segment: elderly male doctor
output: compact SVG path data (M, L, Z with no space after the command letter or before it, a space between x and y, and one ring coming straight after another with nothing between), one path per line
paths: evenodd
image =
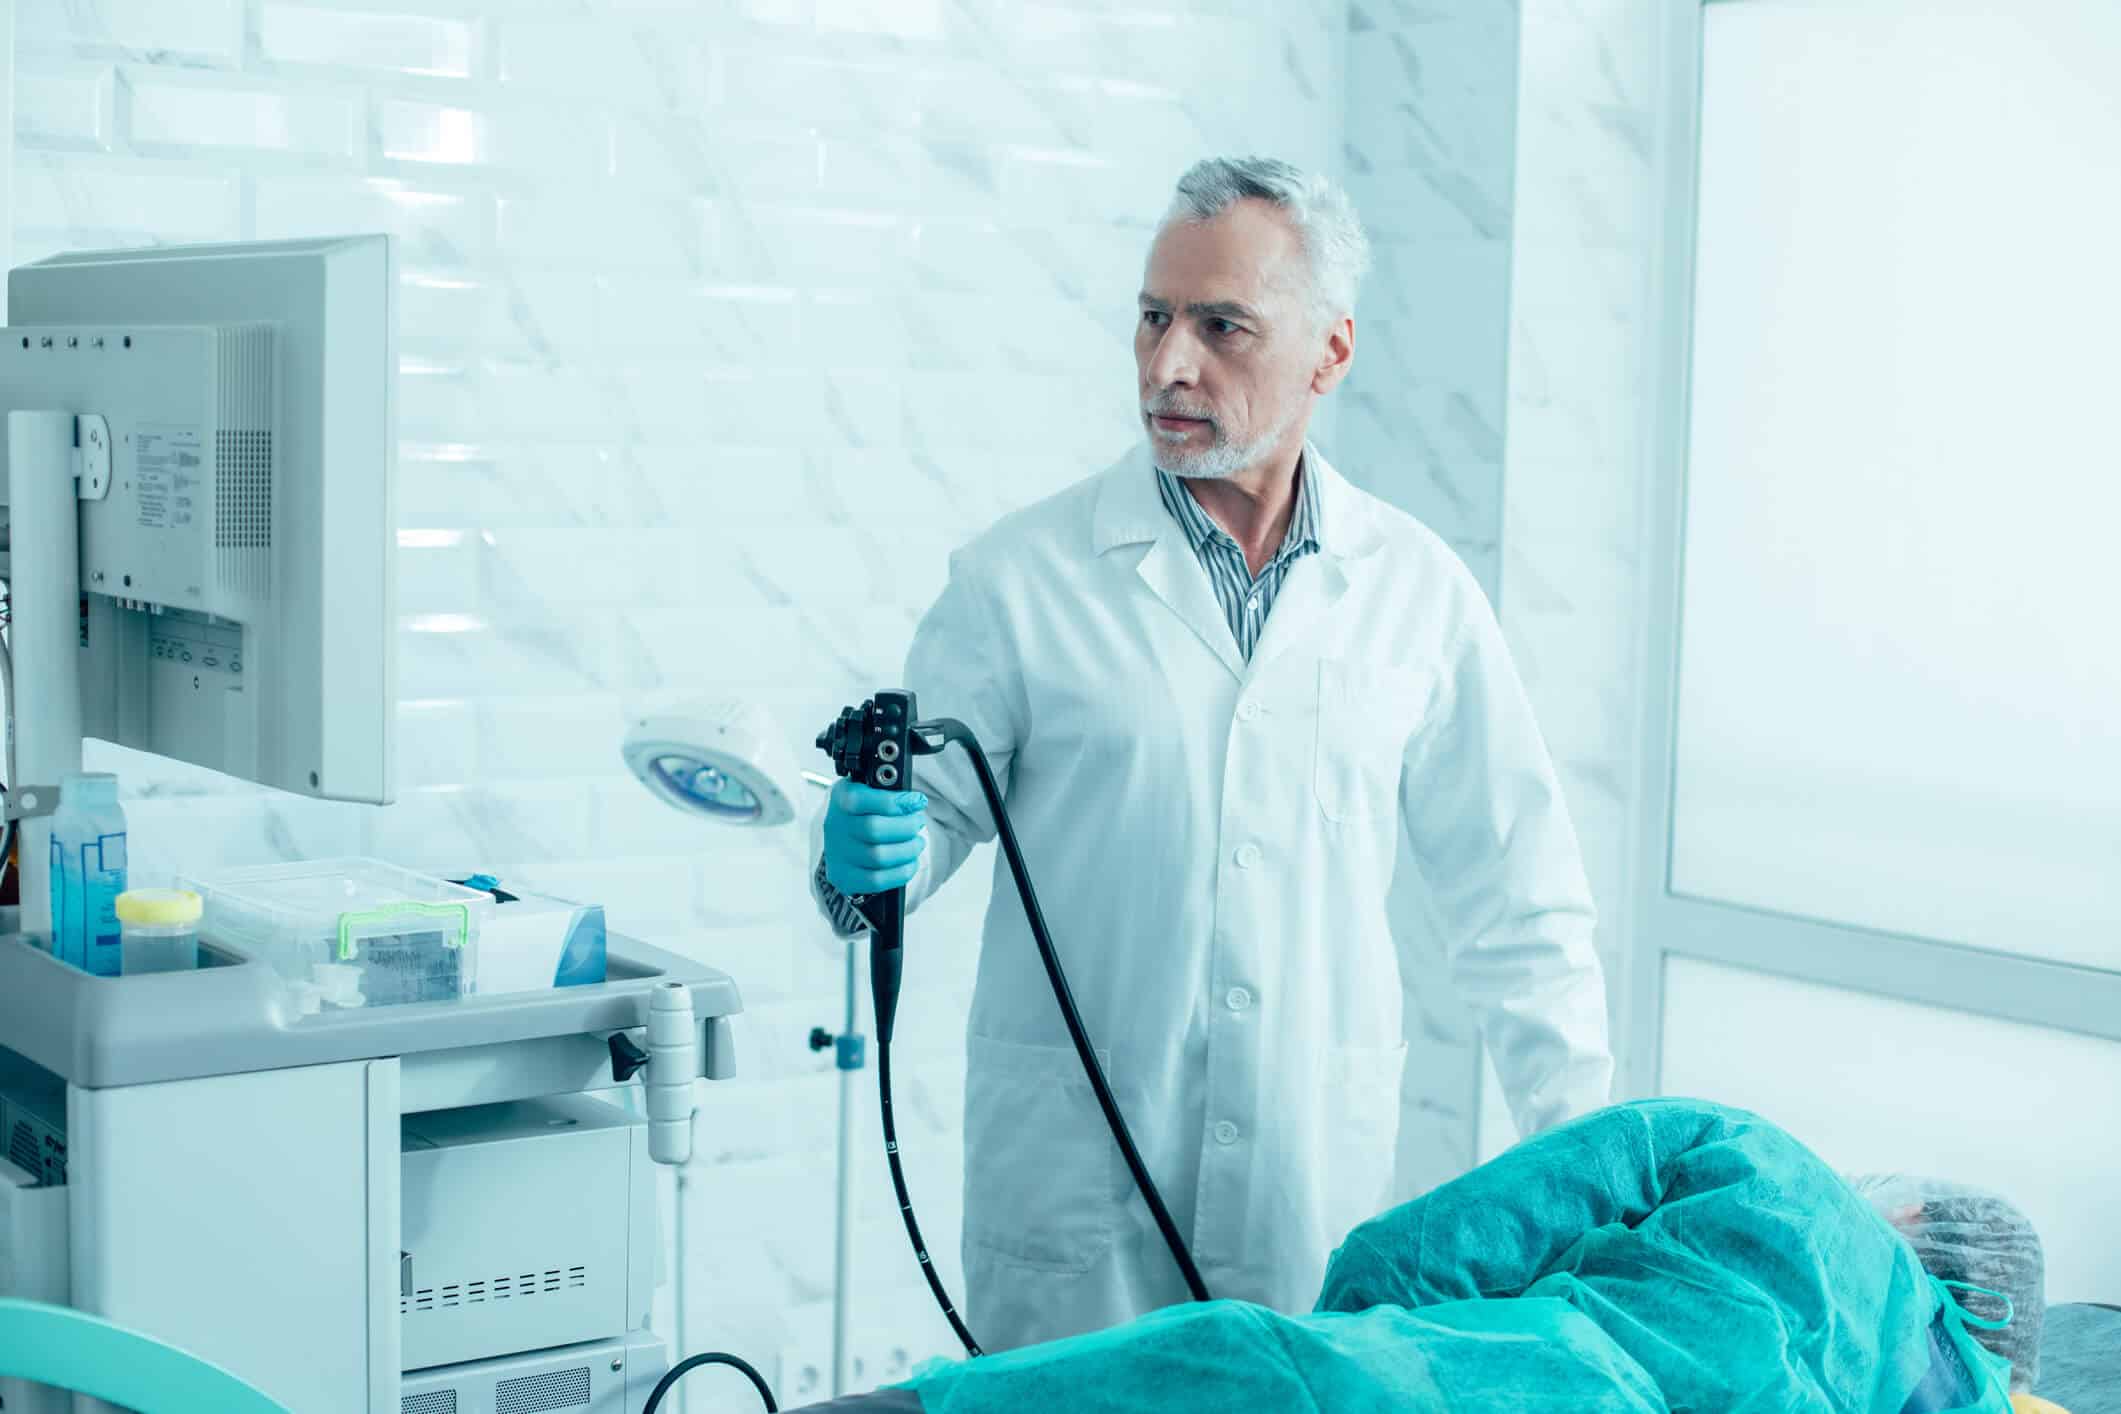
M991 759L1081 1011L1133 1134L1213 1295L1309 1311L1328 1256L1350 1227L1389 1204L1403 1061L1401 971L1385 908L1402 827L1448 937L1452 979L1475 1006L1519 1130L1528 1134L1607 1103L1612 1071L1592 902L1553 769L1489 607L1470 573L1433 532L1345 481L1305 437L1315 403L1347 375L1354 352L1353 300L1368 245L1343 194L1285 163L1210 159L1188 170L1148 254L1134 344L1145 444L1105 471L1003 520L953 556L947 588L916 630L904 679L925 712L970 724ZM1187 1297L1184 1284L1125 1168L1070 1046L1005 861L998 859L968 1027L963 1254L969 1327L990 1351L1100 1328ZM920 761L913 794L838 783L823 818L816 895L843 934L864 926L848 899L905 885L916 907L996 828L963 752Z

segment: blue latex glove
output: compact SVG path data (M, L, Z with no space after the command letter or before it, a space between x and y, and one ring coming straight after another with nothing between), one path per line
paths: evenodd
M843 778L833 786L823 829L826 881L846 897L875 894L903 887L915 877L919 857L926 851L926 796L916 791L886 792Z

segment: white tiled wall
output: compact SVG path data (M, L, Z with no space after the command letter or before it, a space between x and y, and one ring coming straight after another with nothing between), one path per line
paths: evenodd
M13 260L79 247L386 230L401 241L399 800L381 810L272 797L138 760L125 761L137 860L182 868L356 851L605 901L615 926L727 968L744 989L743 1082L711 1089L690 1189L692 1303L682 1347L735 1349L772 1366L783 1349L821 1346L830 1294L834 1079L804 1037L838 1021L839 967L806 903L801 835L722 832L667 812L621 773L615 747L627 711L685 693L745 694L773 710L797 762L837 708L892 680L950 549L993 519L1099 468L1132 439L1131 301L1151 224L1182 166L1208 151L1266 151L1346 177L1378 240L1355 376L1321 423L1321 441L1351 476L1439 527L1493 590L1501 564L1504 377L1517 15L1510 0L327 0L17 0ZM989 866L982 856L921 915L899 1030L908 1164L932 1247L955 1285L961 1025ZM871 1356L950 1349L905 1249L874 1137L872 1074L858 1092L855 1330ZM1410 1017L1417 1041L1403 1185L1423 1187L1470 1154L1471 1050L1453 1001L1417 980Z
M1326 446L1352 480L1415 514L1449 540L1493 597L1502 588L1502 494L1518 17L1516 3L1417 3L1413 0L1353 0L1348 9L1345 180L1372 236L1377 265L1358 318L1356 365L1340 394L1339 425ZM1461 1172L1473 1162L1478 1053L1471 1017L1443 979L1445 953L1403 859L1391 906L1405 966L1408 1068L1399 1152L1398 1192L1409 1196Z
M1601 916L1599 936L1616 1045L1626 1037L1630 864L1639 752L1642 514L1648 431L1644 413L1652 335L1648 305L1660 192L1655 175L1658 42L1665 0L1524 0L1509 353L1508 445L1503 514L1502 622L1558 767ZM1491 1081L1482 1116L1481 1152L1488 1155L1514 1138Z

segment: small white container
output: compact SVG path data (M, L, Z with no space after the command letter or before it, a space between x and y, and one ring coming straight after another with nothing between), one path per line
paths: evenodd
M137 889L118 894L113 908L121 928L121 975L191 970L197 967L197 933L204 906L198 893L184 889Z

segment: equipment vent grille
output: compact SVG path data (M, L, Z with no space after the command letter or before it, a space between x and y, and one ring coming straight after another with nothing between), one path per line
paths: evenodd
M27 1121L18 1121L12 1128L9 1136L8 1153L11 1160L34 1177L41 1177L45 1168L33 1133Z
M270 326L255 325L222 330L219 346L219 400L214 463L215 543L220 584L226 589L257 598L270 593L275 449L274 336Z
M221 429L217 434L216 461L216 547L231 549L263 549L271 545L272 433L269 429Z
M425 1392L420 1394L403 1396L401 1400L401 1414L457 1414L457 1399L455 1389L446 1389Z
M400 1297L400 1313L405 1315L524 1299L586 1287L589 1283L586 1265L515 1274L418 1289L411 1295Z
M549 1411L583 1408L589 1405L591 1393L589 1368L585 1365L571 1369L502 1381L496 1386L495 1414L544 1414Z

